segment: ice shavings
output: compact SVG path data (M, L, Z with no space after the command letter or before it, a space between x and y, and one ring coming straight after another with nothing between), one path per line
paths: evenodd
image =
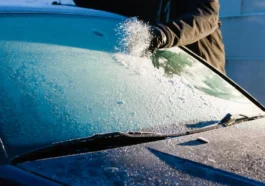
M139 20L135 17L131 18L129 18L123 22L118 25L116 29L116 33L118 37L119 41L118 46L116 46L117 51L123 53L134 56L143 56L147 57L151 55L147 50L150 44L150 43L152 36L150 32L149 31L149 25Z

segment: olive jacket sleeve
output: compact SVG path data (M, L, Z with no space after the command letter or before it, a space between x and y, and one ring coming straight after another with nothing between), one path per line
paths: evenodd
M175 18L164 24L159 24L159 27L164 31L167 36L167 43L165 47L180 46L188 45L193 43L209 35L215 31L219 26L219 9L220 7L219 0L185 0L190 2L188 2L188 9L187 13L179 17Z

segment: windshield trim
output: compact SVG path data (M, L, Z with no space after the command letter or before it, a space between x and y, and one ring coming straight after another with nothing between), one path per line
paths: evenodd
M239 85L227 76L221 72L216 68L208 63L202 58L187 48L183 46L178 47L185 52L190 55L197 60L214 72L218 75L224 80L234 87L237 90L241 93L253 103L263 111L265 111L265 108L263 104L262 104L247 91L244 89Z

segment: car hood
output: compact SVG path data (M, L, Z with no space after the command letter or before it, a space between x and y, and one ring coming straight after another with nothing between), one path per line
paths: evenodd
M220 184L239 185L260 184L265 181L265 170L264 166L265 158L265 145L262 139L265 139L265 119L255 120L234 126L192 135L149 143L102 151L58 158L49 159L19 164L20 167L67 184L74 185L120 185L170 185L174 184L189 185L198 185ZM198 138L204 138L209 143L204 143L198 140Z
M127 18L125 17L117 14L99 10L84 8L77 7L73 6L55 5L54 6L48 5L37 5L31 6L33 5L28 5L22 4L24 5L1 5L0 8L0 13L13 13L11 14L18 13L29 13L48 14L54 13L57 14L74 15L78 16L78 15L101 17L112 19L115 19L122 20Z

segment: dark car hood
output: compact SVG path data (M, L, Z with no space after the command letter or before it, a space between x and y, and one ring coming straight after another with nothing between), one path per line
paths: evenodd
M256 182L251 182L255 185L265 181L265 170L264 166L265 158L265 119L262 119L234 126L187 136L155 142L114 149L65 157L37 161L20 164L19 166L23 168L70 185L164 185L199 185L219 184L240 185L249 185L251 180L259 180ZM210 143L202 143L197 140L200 137L207 139Z

